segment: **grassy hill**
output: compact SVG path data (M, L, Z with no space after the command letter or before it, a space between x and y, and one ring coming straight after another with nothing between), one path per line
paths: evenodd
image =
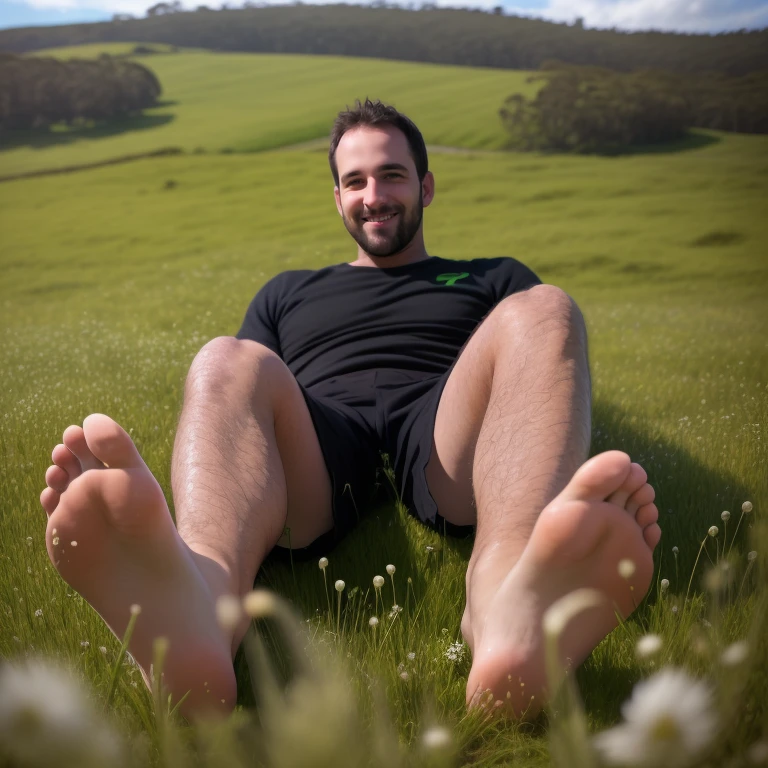
M614 158L466 154L434 155L437 197L425 214L429 252L451 257L511 254L575 295L587 317L596 406L593 451L622 447L644 464L657 491L664 537L658 551L658 575L672 582L666 599L656 591L627 626L602 644L579 675L593 729L615 722L632 683L649 671L634 659L633 644L641 632L660 632L670 643L663 662L683 665L708 678L713 663L689 649L701 605L682 602L699 544L723 509L735 510L748 498L762 515L768 500L765 475L767 322L764 299L768 281L764 253L768 227L761 213L768 185L768 137L726 136L698 150ZM8 631L0 633L0 657L15 657L29 649L67 659L88 677L100 702L106 697L117 645L93 610L71 595L48 563L42 536L44 521L37 499L51 450L65 426L96 410L110 414L130 429L151 469L169 493L170 455L185 375L193 356L210 337L236 332L250 297L272 274L287 268L318 267L350 258L354 251L334 209L324 151L303 150L231 156L178 156L0 185L0 320L5 330L0 365L7 374L0 400L0 473L3 531L0 600L7 608ZM389 508L368 521L330 556L332 574L366 595L348 609L341 654L353 669L344 679L348 689L369 697L369 679L381 679L400 742L410 745L431 716L452 727L466 764L548 766L546 730L482 726L464 716L464 682L468 664L447 662L444 643L457 641L467 546L432 534ZM296 601L318 643L326 648L336 617L324 615L325 595L315 561L292 569L274 564L264 571L267 582ZM399 590L413 577L413 601L380 648L369 648L370 580L387 562L397 563ZM764 712L765 668L757 666L741 696L750 714L735 715L710 765L723 764L753 741ZM147 694L124 677L115 700L114 719L138 740L153 716ZM715 635L722 644L745 637L757 607L748 588ZM739 579L749 544L745 522L733 552ZM417 660L408 686L399 678L399 666L412 651ZM364 706L367 725L390 716ZM755 649L764 630L754 623ZM434 701L434 715L422 711Z
M136 59L154 71L163 86L164 105L148 111L141 117L96 128L7 138L5 151L0 152L0 176L98 162L114 157L174 146L189 152L248 152L285 146L327 136L336 113L357 98L380 98L393 103L418 123L428 143L473 148L499 148L506 140L497 112L506 96L517 91L530 95L538 85L526 83L527 73L522 72L335 57L241 54L188 51L174 54L141 56ZM132 46L116 44L51 50L42 53L65 58L125 53Z
M386 2L386 8L343 4L294 3L259 7L210 9L202 6L196 11L151 14L146 17L104 22L0 30L0 51L20 53L67 45L135 41L172 44L184 48L201 48L215 51L357 56L393 60L511 69L537 69L544 61L554 59L574 64L597 65L625 71L655 68L684 72L739 74L764 70L768 67L768 30L745 30L714 35L651 31L637 32L585 28L579 25L484 11L478 7L469 9L441 8L425 2L419 10L407 10Z
M159 74L168 101L131 130L63 134L0 152L0 174L83 163L175 144L188 153L86 171L0 183L0 323L5 331L0 349L0 488L0 607L3 611L0 660L44 653L68 662L89 682L98 705L106 701L119 645L92 609L66 587L47 559L38 497L52 449L66 426L95 411L108 413L127 427L166 493L170 495L170 459L186 373L195 354L211 337L236 333L250 298L269 277L285 269L319 267L353 258L354 248L335 211L325 148L278 149L326 135L335 111L359 95L389 98L421 124L429 143L491 149L503 142L496 110L505 94L528 86L523 73L320 57L219 54L189 51L141 59ZM431 154L437 196L424 215L429 253L456 258L509 254L576 297L588 321L595 406L592 452L620 447L644 465L657 492L663 538L656 555L657 582L635 615L601 644L577 675L592 730L615 723L634 683L653 671L635 656L635 640L644 633L660 633L666 642L657 666L675 664L717 685L724 725L699 766L747 764L739 756L764 733L766 710L765 543L756 538L768 501L765 448L768 435L768 338L765 198L768 193L768 137L700 132L691 144L613 158L467 151ZM339 681L362 700L360 734L391 718L399 743L415 747L423 726L437 720L453 729L462 765L550 766L546 726L483 725L465 715L464 688L469 662L447 657L447 644L458 643L468 543L441 539L390 505L365 521L330 557L329 575L361 590L344 605L341 638L337 637L316 561L290 567L271 563L259 578L295 601L318 648L331 648L347 665ZM152 703L132 668L121 679L109 713L138 747L158 750ZM410 595L401 616L373 644L367 618L377 611L369 586L389 561L397 565L398 595ZM701 576L727 549L736 579L730 592L708 597ZM724 646L746 637L751 641L751 659L735 671L717 662ZM381 681L389 712L371 705L371 680ZM734 533L742 502L753 501L755 513ZM101 48L57 50L57 55L94 54ZM241 702L248 703L248 683L240 666ZM333 702L320 690L317 705L333 713ZM748 550L760 551L758 564L747 566ZM711 524L720 525L719 539L706 536ZM722 524L721 510L732 510L732 523ZM233 765L225 750L219 765ZM296 748L313 749L295 737Z

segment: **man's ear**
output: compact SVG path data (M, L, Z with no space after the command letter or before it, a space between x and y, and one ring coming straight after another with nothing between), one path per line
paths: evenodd
M343 210L341 205L340 194L340 190L338 186L334 186L334 196L337 209L339 215L343 217Z
M432 172L428 171L421 183L422 187L422 198L424 207L427 207L431 203L434 198L435 190L435 184Z

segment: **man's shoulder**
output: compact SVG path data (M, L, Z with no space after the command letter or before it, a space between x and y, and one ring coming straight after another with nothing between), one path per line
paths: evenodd
M435 268L456 271L466 271L472 274L480 276L487 274L492 275L507 272L512 272L522 269L528 269L518 260L509 256L497 256L495 257L480 257L468 259L448 259L441 257L435 257Z
M301 269L285 270L276 274L265 283L262 290L266 290L278 292L289 290L306 283L335 269L338 265L333 265L315 269Z

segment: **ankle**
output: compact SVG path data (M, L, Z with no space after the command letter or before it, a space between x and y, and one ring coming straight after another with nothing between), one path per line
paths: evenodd
M225 594L231 594L239 596L242 594L239 575L233 564L216 549L207 545L191 542L186 542L195 564L208 586L214 600Z

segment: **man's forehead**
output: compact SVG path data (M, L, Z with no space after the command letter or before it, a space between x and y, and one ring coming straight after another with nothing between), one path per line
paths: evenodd
M415 167L406 137L400 130L392 126L373 127L369 126L360 126L348 130L342 137L338 145L336 153L336 161L339 172L342 174L360 164L372 163L377 165L389 162Z

